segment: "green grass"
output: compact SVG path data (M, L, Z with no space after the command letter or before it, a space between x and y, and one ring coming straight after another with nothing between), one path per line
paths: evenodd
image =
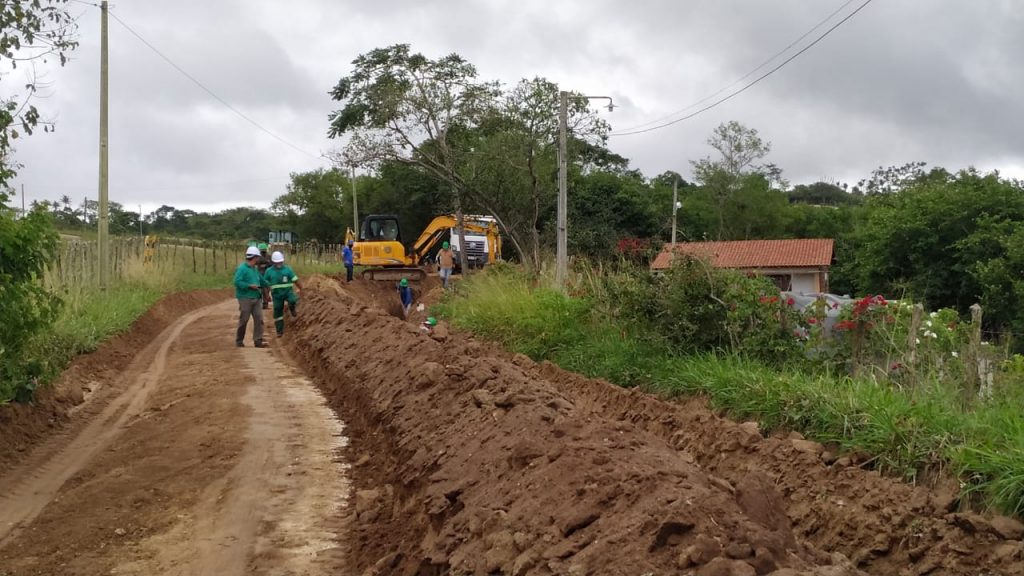
M456 325L538 360L549 360L565 368L592 377L601 377L623 386L638 386L663 396L706 395L713 406L738 419L755 419L767 430L797 430L814 439L839 446L844 451L861 451L871 456L874 467L910 481L945 470L958 474L964 486L964 495L976 503L1007 514L1024 516L1024 381L1000 390L996 397L964 408L959 391L937 383L904 390L890 383L826 373L813 373L804 368L774 368L755 360L727 354L674 355L666 346L643 336L625 322L595 311L600 303L574 299L553 290L533 287L525 277L508 270L476 275L459 284L458 294L448 297L436 310Z

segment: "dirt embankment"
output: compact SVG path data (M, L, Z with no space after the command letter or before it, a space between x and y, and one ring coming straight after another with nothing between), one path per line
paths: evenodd
M118 392L103 389L101 383L118 381L117 377L133 360L138 352L144 348L174 321L184 314L230 297L230 290L205 290L173 294L163 298L133 323L129 330L101 345L97 351L76 358L64 373L51 385L38 390L33 401L29 403L0 405L0 477L23 459L40 440L63 430L68 423L70 415L80 409L88 411L92 402L82 403L96 395L105 395Z
M378 307L367 307L375 290L359 283L343 287L325 279L307 291L292 347L350 426L355 496L350 559L366 574L675 574L680 570L701 574L1024 574L1020 525L1009 520L950 514L953 498L895 482L851 465L847 459L821 458L821 446L798 439L764 438L753 423L737 424L718 417L698 402L674 403L577 376L440 329L431 337Z

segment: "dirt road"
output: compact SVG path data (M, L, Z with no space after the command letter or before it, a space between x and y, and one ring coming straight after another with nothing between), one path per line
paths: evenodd
M237 308L232 299L183 314L134 356L126 369L114 378L89 384L96 392L63 433L35 446L18 465L0 476L0 575L298 574L345 574L345 558L337 543L344 540L348 483L338 452L346 443L342 425L311 383L298 371L279 345L269 350L234 348L231 334Z

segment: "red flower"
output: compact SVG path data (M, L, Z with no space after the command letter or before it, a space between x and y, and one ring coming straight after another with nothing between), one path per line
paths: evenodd
M808 324L814 325L817 324L817 319L813 317L807 319Z
M849 320L843 320L835 325L834 328L837 330L848 330L856 328L856 322Z
M789 298L788 298L786 302L788 306L792 306L795 304L795 300L791 297Z
M769 301L768 297L764 296L763 296L759 298L759 302L763 304L766 303L770 302Z

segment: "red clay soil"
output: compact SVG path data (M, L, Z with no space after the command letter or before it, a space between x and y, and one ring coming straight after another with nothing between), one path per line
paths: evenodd
M1021 539L1024 527L1011 520L949 514L954 498L905 485L851 465L846 459L821 458L821 446L798 439L764 438L753 423L737 424L716 416L699 402L680 404L575 375L448 331L444 324L431 336L368 303L375 289L323 280L307 289L292 348L350 427L355 497L350 557L364 574L675 574L897 574L1024 574Z
M180 293L165 296L134 322L128 330L104 343L96 351L77 357L55 382L37 391L32 402L0 405L0 476L20 462L35 444L52 434L62 431L69 422L71 414L80 409L87 411L94 394L102 397L111 392L97 387L98 382L118 381L114 376L124 370L134 358L136 354L182 314L212 304L230 297L230 290L206 290Z

